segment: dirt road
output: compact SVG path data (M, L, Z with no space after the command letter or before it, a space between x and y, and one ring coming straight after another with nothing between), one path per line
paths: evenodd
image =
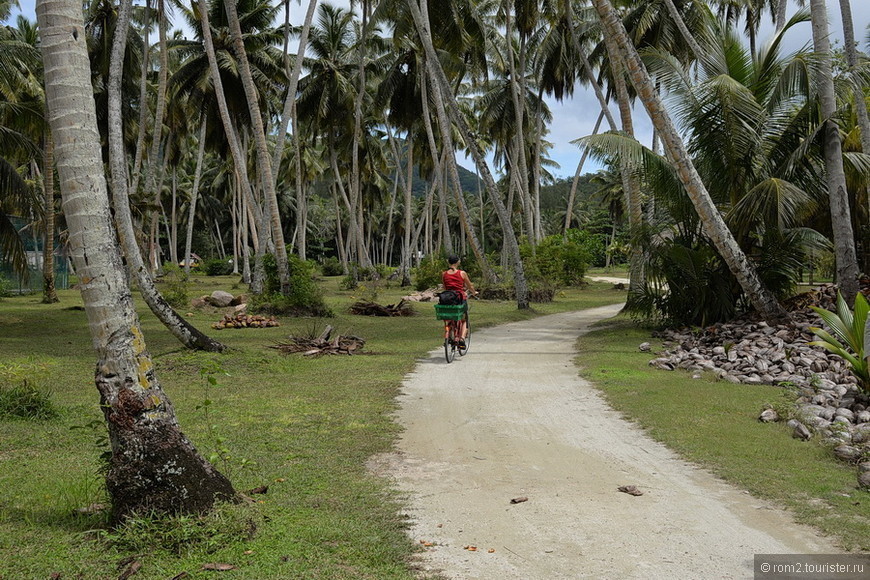
M616 314L619 305L510 324L475 333L469 354L448 365L441 351L433 351L405 381L397 419L405 429L395 454L383 459L380 466L408 496L413 540L431 544L418 562L423 570L442 572L448 578L467 580L548 580L574 578L751 578L754 553L837 553L833 543L794 523L789 516L693 467L619 417L579 375L573 361L575 340L590 323ZM616 490L623 485L635 485L645 493L636 497ZM509 500L525 496L529 500L513 505Z

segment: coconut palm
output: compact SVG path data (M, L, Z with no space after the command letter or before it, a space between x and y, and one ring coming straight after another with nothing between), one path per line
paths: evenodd
M821 112L824 124L824 143L826 176L836 259L836 280L847 302L852 303L858 291L858 268L855 249L855 242L844 172L842 150L839 128L834 118L837 111L837 105L834 89L830 44L828 34L826 5L824 0L810 0L812 22L813 42L818 60L817 77Z
M784 311L770 291L763 286L754 268L731 234L696 169L674 124L666 111L650 77L609 0L592 0L601 21L605 37L611 37L614 43L614 53L622 62L657 131L661 136L667 154L699 217L705 233L710 239L751 302L762 315L769 320L778 319L784 315Z
M232 499L235 493L229 481L204 460L180 430L172 404L160 386L140 328L112 224L89 67L81 4L73 0L37 2L37 18L41 29L47 103L52 131L57 140L57 165L68 224L73 258L83 284L82 295L97 356L96 384L109 431L112 454L105 476L115 521L135 513L200 512L211 508L216 501Z

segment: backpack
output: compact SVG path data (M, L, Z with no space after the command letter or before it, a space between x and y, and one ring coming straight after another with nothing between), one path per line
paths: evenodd
M462 304L462 300L460 295L456 292L452 290L447 290L439 293L439 304L444 305L458 305Z

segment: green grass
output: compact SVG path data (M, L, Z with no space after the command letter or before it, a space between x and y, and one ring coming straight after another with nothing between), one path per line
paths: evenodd
M765 404L786 407L785 389L769 386L734 385L708 376L696 380L683 371L670 372L653 369L647 365L653 354L639 352L638 344L651 340L649 333L625 320L618 320L580 338L578 359L583 375L599 387L611 405L682 456L759 497L771 500L790 509L797 520L814 526L838 540L846 550L870 551L870 493L856 489L856 469L837 461L828 450L814 440L804 442L793 439L784 423L764 424L756 420Z
M66 578L118 578L118 563L132 556L143 565L134 578L169 578L186 571L191 579L215 576L200 569L205 562L226 562L239 567L226 577L252 579L414 578L409 559L417 548L406 536L400 495L365 468L369 457L390 450L400 430L391 417L402 378L427 351L438 348L442 331L431 304L415 304L419 317L381 318L350 316L346 308L359 297L371 298L372 288L341 292L338 277L321 282L336 317L323 320L280 318L280 328L213 331L209 326L221 317L216 312L182 311L197 326L232 347L225 355L185 352L144 307L139 309L146 340L162 385L175 406L182 429L205 456L222 455L215 463L241 491L268 484L268 494L254 496L258 504L224 508L208 518L179 518L157 525L144 519L124 530L107 533L102 515L78 515L76 509L105 501L98 470L104 430L93 378L95 360L79 293L62 290L60 304L42 305L38 295L0 299L0 369L46 388L60 416L47 420L0 420L0 580L47 578L56 571ZM624 297L609 284L596 284L558 294L555 302L521 312L511 302L472 302L472 323L477 328L544 314L610 304ZM312 359L280 353L268 347L288 337L319 332L326 324L366 339L366 354ZM205 295L216 289L242 293L232 277L195 278L189 296ZM378 303L395 304L405 292L396 286L378 290ZM217 384L211 387L200 371L211 368Z

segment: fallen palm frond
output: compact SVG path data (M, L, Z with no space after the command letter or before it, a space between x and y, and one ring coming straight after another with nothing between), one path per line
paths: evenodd
M365 340L359 337L353 336L337 335L333 338L331 337L334 327L328 326L318 337L290 337L288 342L281 342L271 347L288 354L301 352L305 356L315 356L343 354L350 355L361 350L365 344Z

